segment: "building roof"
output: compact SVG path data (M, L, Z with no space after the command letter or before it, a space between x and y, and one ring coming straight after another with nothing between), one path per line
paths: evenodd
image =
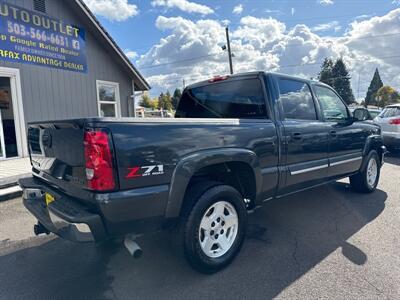
M72 5L80 10L87 18L101 37L105 39L110 47L110 48L114 50L121 62L132 75L134 79L135 85L135 89L140 90L149 90L150 86L143 76L140 73L117 44L115 41L101 24L99 21L90 10L86 4L81 0L75 0L73 1L67 1Z

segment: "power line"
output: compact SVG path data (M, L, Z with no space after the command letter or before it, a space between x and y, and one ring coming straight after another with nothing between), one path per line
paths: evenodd
M142 69L148 69L163 66L167 65L176 64L178 63L192 61L197 60L203 58L209 57L221 54L224 52L219 52L217 53L212 53L205 55L189 58L187 59L179 60L171 62L158 64L145 66L141 67L138 68Z

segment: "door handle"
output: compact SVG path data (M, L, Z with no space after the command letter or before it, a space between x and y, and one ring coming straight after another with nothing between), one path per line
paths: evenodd
M334 137L338 136L337 135L337 132L335 130L331 130L333 131L330 131L330 135Z
M302 138L302 137L301 133L297 132L292 134L292 138L295 140L301 140Z

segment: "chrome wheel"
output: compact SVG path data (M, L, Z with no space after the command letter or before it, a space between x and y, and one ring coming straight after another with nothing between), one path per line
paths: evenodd
M375 158L373 157L369 160L367 168L367 182L370 187L374 187L378 174L378 166Z
M209 207L203 216L199 228L199 240L202 251L209 257L216 258L223 256L232 247L237 235L239 222L236 210L231 203L224 201L215 202L211 207Z

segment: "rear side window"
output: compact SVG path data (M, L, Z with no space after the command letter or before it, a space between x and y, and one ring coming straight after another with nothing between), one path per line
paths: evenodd
M279 82L280 100L282 104L285 119L312 120L316 120L317 118L315 106L309 86L306 83L299 81L281 78L280 77Z
M200 87L189 89L184 92L180 100L175 117L180 118L243 118L256 119L267 118L266 105L263 93L263 89L259 79L246 79L239 80L220 82Z
M400 108L396 107L386 107L379 116L382 118L388 118L393 117L400 116Z

